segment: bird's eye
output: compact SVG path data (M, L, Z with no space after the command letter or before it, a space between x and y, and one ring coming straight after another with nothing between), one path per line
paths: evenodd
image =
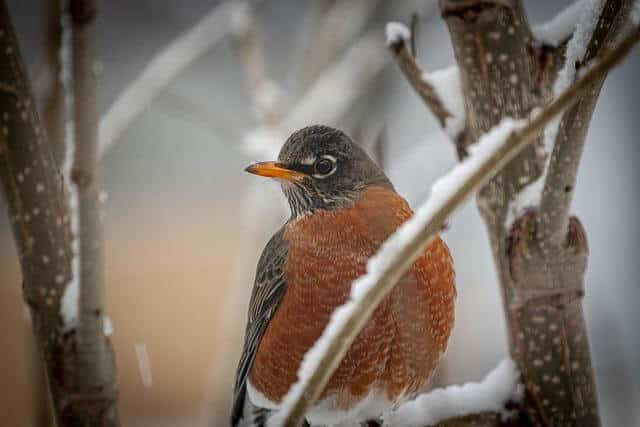
M336 163L335 159L329 156L323 156L314 163L314 176L321 178L328 176L334 172L336 167Z

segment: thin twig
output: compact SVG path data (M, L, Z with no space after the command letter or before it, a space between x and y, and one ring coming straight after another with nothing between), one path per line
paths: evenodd
M88 400L96 409L91 421L106 426L119 426L116 402L117 393L115 363L108 338L104 333L105 282L104 277L104 242L99 199L100 179L97 163L98 123L97 104L97 83L93 67L96 53L96 0L70 0L70 9L72 28L72 39L74 111L74 136L75 148L71 178L77 190L78 205L71 207L73 215L78 215L79 249L79 281L78 320L76 340L77 363L75 379L81 393L73 403L79 412L85 408Z
M533 141L552 119L574 103L579 96L625 57L640 39L640 31L635 30L613 49L609 49L602 59L543 110L531 118L526 125L510 133L492 153L477 164L464 180L458 182L451 192L435 201L428 211L429 215L421 219L419 228L396 249L384 263L365 290L359 290L357 305L351 300L335 311L338 312L348 305L348 313L333 317L319 341L324 345L318 350L314 344L304 359L313 361L315 368L306 380L293 385L283 402L282 409L270 421L270 425L293 427L301 425L308 407L315 403L353 341L381 301L392 289L426 247L440 231L442 225L455 209L479 188L487 182L524 148ZM368 273L357 281L364 281L373 273ZM396 232L388 240L396 238ZM336 332L328 334L327 330Z
M417 62L415 57L411 52L406 39L402 37L398 37L388 41L388 47L395 57L400 68L407 80L432 112L439 122L441 127L445 128L447 118L451 117L452 113L446 109L442 101L436 92L433 86L423 79L423 71ZM410 32L411 41L413 36Z

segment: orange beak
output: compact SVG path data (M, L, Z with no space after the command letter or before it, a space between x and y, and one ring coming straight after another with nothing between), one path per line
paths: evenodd
M260 163L255 163L245 168L245 171L256 175L273 178L282 179L290 181L302 181L306 176L304 173L285 168L283 164L276 162L258 162Z

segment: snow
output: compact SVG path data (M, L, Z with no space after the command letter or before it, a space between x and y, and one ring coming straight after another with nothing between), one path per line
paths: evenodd
M354 314L359 306L363 306L373 290L383 278L390 278L391 267L403 259L408 259L412 255L410 247L420 242L423 249L431 241L424 241L424 233L438 213L442 212L473 175L477 173L506 141L511 134L523 125L524 121L505 118L500 124L479 139L478 143L473 146L468 157L454 168L446 175L433 184L430 198L418 209L413 217L398 228L395 233L386 240L378 251L367 263L367 273L353 282L349 300L333 312L330 320L322 335L306 354L298 370L298 380L290 389L284 398L279 411L270 418L268 425L272 427L281 425L295 405L302 397L313 374L318 368L323 358L327 357L330 347L346 327L354 321Z
M71 27L70 16L66 13L61 16L62 37L60 54L61 68L61 73L60 77L64 94L64 107L66 119L65 126L65 154L61 168L68 198L69 208L71 240L71 265L70 278L62 295L60 310L64 328L68 330L74 327L78 319L79 303L79 275L80 271L79 256L79 228L78 195L77 187L71 178L71 173L75 151L74 126L72 119L73 115L72 78L71 73L72 68L71 59Z
M411 37L411 32L409 28L404 24L399 22L390 22L386 24L385 30L386 38L386 42L387 46L392 46L390 45L396 44L402 41L407 42Z
M535 26L532 30L534 37L545 44L555 47L570 37L579 21L581 12L585 4L589 0L577 0L564 9L553 18L545 23Z
M134 346L137 361L142 383L144 387L149 388L152 386L153 382L152 373L150 363L149 355L148 355L146 343L135 343Z
M577 22L572 38L568 42L565 54L565 61L563 67L558 74L553 86L553 95L555 99L561 94L572 84L576 77L575 63L583 59L588 45L596 26L603 7L603 2L599 0L580 0L579 13L575 12L574 18ZM562 114L552 119L546 127L544 133L544 146L547 156L544 170L540 177L522 190L509 205L505 225L505 229L510 229L514 222L527 208L539 205L546 175L561 121ZM570 14L565 11L560 14Z
M106 315L103 315L103 334L107 337L111 336L113 333L114 329L113 324L110 317Z
M441 70L423 73L422 79L433 87L443 105L452 116L447 118L445 122L445 131L450 138L455 139L460 132L464 129L465 121L465 116L464 97L462 92L460 74L457 66L452 66Z
M520 373L515 363L510 359L505 359L479 383L469 383L459 386L451 386L426 393L403 405L384 417L384 426L422 427L428 425L434 425L446 419L487 411L499 412L504 420L508 419L511 414L505 407L505 403L512 402L518 403L522 400L524 388L520 382Z
M102 117L99 126L99 140L98 147L99 159L117 141L129 126L150 104L155 97L179 74L195 61L202 56L224 37L232 32L246 9L246 3L229 0L218 5L195 25L176 39L153 58L138 77L134 79Z

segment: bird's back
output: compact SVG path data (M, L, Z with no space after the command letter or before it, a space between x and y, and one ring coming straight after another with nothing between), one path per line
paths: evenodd
M391 189L371 186L351 208L316 212L293 221L286 227L283 238L289 248L284 268L287 289L262 338L249 376L250 388L259 392L262 398L278 403L297 378L297 370L305 353L321 335L333 311L347 300L352 282L366 271L366 261L376 253L383 241L413 214L407 203ZM328 417L341 417L350 411L378 415L382 409L416 393L424 386L445 348L453 324L455 291L453 265L448 249L438 237L414 264L411 270L385 299L356 339L327 386L317 407L310 412L311 419L315 414L326 424Z

